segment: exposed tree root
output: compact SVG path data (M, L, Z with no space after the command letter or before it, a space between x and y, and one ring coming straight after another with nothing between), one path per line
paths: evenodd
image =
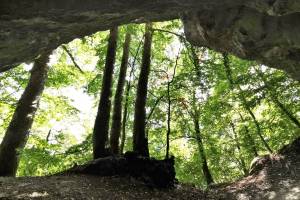
M61 175L80 174L85 174L101 176L130 176L138 179L144 182L149 186L153 187L164 188L173 187L175 182L175 177L174 158L167 159L163 160L157 160L155 159L137 156L134 152L128 152L123 156L117 157L113 156L97 159L83 165L75 166L70 169L60 173Z

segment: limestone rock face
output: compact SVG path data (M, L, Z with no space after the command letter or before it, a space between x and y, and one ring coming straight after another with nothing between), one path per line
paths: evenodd
M234 7L234 8L210 10L204 10L191 13L184 19L186 36L190 42L198 46L205 46L214 49L218 51L231 53L241 58L255 60L272 67L282 69L286 71L296 79L300 80L300 68L299 64L300 58L300 35L295 33L300 32L300 13L294 13L281 16L273 16L253 10L254 9L243 7ZM274 10L270 13L274 14Z
M113 26L130 23L139 23L151 21L161 21L182 18L184 22L187 37L194 45L205 46L219 51L232 53L242 58L256 60L273 67L283 69L289 73L296 79L300 80L300 68L298 64L300 57L300 37L299 33L300 27L300 1L295 0L179 0L65 0L0 0L0 72L9 69L18 64L31 61L40 54L46 51L54 49L60 45L96 32L109 29Z

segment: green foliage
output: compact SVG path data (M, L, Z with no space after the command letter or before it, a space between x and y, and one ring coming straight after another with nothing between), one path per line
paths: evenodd
M63 134L59 135L56 135L55 141L50 142L35 135L32 135L30 138L29 145L21 152L22 154L20 165L19 164L18 176L30 176L34 175L38 176L54 174L67 169L71 167L76 164L82 164L86 162L92 158L91 145L91 137L89 136L81 143L70 147L69 149L65 150L63 143L68 141L64 138Z
M9 71L0 74L0 129L0 138L2 137L12 117L14 109L16 105L17 101L20 97L27 84L29 76L28 75L28 66L22 65L19 66Z

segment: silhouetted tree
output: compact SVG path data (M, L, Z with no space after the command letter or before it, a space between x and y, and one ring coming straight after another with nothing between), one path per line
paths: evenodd
M143 53L141 69L139 77L137 89L137 93L135 105L134 125L133 134L133 150L141 155L145 156L149 156L148 143L146 136L145 124L146 118L146 108L145 110L147 96L148 82L149 75L150 71L151 57L152 33L152 23L146 24L145 37Z
M119 153L119 141L122 123L121 121L122 117L122 106L123 94L125 82L126 74L128 63L131 36L130 33L127 33L126 36L123 49L123 54L122 61L120 69L118 83L114 99L114 105L112 123L111 133L110 140L110 145L111 151L114 155Z
M107 155L106 144L108 139L109 125L110 114L111 106L111 91L113 74L116 55L117 46L118 32L118 28L117 27L110 29L110 34L109 38L104 72L102 84L102 88L98 110L95 122L93 134L93 154L94 160L101 157L105 157Z
M135 78L134 76L134 72L137 59L143 42L143 38L142 38L139 43L138 47L135 53L133 60L131 64L131 68L129 78L129 80L127 80L126 87L125 98L123 114L122 125L122 131L120 149L120 154L122 154L123 153L126 139L126 127L127 119L129 112L128 108L129 104L130 93L132 86L133 79Z
M31 127L33 123L34 117L39 105L40 98L43 91L49 68L47 64L49 60L49 53L45 53L38 57L35 61L34 65L31 71L30 79L22 95L17 104L14 114L6 132L2 142L0 146L0 176L15 176L18 168L20 153L24 148L27 142Z
M196 102L195 91L194 91L192 104L193 108L193 109L190 113L191 116L193 120L194 126L194 130L195 136L197 143L199 154L200 161L202 166L202 170L205 180L208 185L214 183L214 181L211 173L208 166L207 159L205 151L200 128L199 115L199 110L197 107Z

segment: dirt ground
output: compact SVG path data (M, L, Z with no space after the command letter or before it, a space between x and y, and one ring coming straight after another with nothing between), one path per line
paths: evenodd
M254 165L251 175L233 183L227 184L214 185L205 191L190 186L178 184L174 189L168 189L161 190L150 188L130 177L101 177L85 175L70 175L60 176L38 177L6 178L0 178L0 199L46 199L53 200L64 199L85 200L101 199L105 200L112 199L128 200L135 199L149 199L153 200L160 199L174 199L191 200L195 199L204 200L229 200L233 199L244 200L257 199L296 200L300 200L300 139L288 147L282 149L279 154L261 157Z
M0 178L0 199L48 199L52 200L63 199L82 199L84 200L101 199L105 200L110 199L154 199L201 199L205 196L202 191L195 188L179 186L171 190L164 190L152 189L139 182L127 177L119 178L121 177L101 177L82 175L83 176L73 175L71 176L62 176L22 178Z
M253 165L251 175L233 183L217 187L218 186L210 188L209 192L208 199L214 199L212 197L217 197L217 199L232 199L249 200L255 199L259 200L261 199L292 200L300 200L300 137L297 140L281 149L278 154L264 156L257 160Z

